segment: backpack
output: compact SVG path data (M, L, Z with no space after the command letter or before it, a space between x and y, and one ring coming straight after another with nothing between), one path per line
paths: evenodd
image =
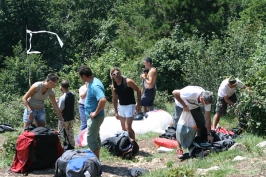
M174 140L176 140L176 128L174 127L170 127L172 126L168 127L165 131L165 133L164 133L159 136L160 138L164 138Z
M55 173L54 177L83 177L87 176L94 177L101 176L102 172L102 167L100 161L92 151L83 149L79 149L81 150L68 150L63 153L61 157L58 158L55 164Z
M112 155L121 157L124 159L132 159L139 151L139 147L136 141L135 141L127 136L122 135L122 136L109 137L102 142L101 145L109 151Z
M58 157L60 157L63 152L63 149L61 145L60 141L58 137L58 132L57 132L46 127L37 127L32 124L26 128L18 138L16 145L16 153L12 164L10 168L11 172L20 172L24 174L30 171L35 170L43 169L53 167Z
M15 130L11 124L9 124L3 123L5 124L0 124L0 133L4 133L6 131L16 131L16 128Z

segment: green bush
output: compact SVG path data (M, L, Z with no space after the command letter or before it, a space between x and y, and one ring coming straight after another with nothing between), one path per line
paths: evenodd
M16 95L12 95L9 101L3 102L1 103L0 101L0 123L8 123L14 126L14 127L21 126L22 128L23 122L23 114L24 110L23 107L23 103L20 97L21 96Z
M16 133L12 133L12 135L8 136L8 141L6 141L3 145L3 153L5 160L6 165L11 166L12 162L13 162L16 151L16 142L18 138L18 134Z

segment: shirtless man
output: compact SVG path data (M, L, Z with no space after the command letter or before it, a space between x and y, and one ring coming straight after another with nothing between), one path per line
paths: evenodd
M152 111L154 108L153 109L153 104L155 96L156 91L155 87L157 76L157 72L156 68L152 66L152 59L148 57L146 57L143 61L145 68L150 69L146 77L145 74L141 74L141 79L145 79L146 84L144 89L144 93L142 94L141 101L141 106L146 106L148 109L148 111Z

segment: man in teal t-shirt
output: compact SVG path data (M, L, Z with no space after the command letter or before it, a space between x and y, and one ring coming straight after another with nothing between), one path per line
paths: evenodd
M87 93L84 105L85 107L85 112L87 119L87 125L88 129L87 140L89 148L93 151L95 155L99 158L100 151L101 145L100 134L99 136L100 127L104 119L104 109L106 102L105 94L105 90L103 85L101 81L93 76L90 68L84 65L84 66L80 67L78 71L80 77L84 82L88 82L88 93Z

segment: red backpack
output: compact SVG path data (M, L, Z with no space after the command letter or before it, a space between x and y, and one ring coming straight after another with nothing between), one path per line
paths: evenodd
M16 145L16 154L12 165L10 169L13 172L19 172L23 174L33 170L37 170L47 168L54 167L56 160L62 155L63 151L57 132L46 127L36 127L31 125L30 127L28 126L22 134L18 138Z

